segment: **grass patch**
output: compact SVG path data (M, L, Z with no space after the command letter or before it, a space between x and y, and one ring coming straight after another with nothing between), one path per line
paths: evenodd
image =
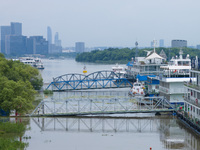
M53 91L49 90L44 90L44 92L43 90L44 94L53 94Z

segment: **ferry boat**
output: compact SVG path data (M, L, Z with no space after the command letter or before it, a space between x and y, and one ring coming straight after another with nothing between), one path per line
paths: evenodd
M184 82L190 82L188 81L195 82L197 78L191 77L190 76L191 65L191 61L188 54L184 59L182 55L183 54L182 50L180 50L179 55L179 57L176 56L175 59L173 56L168 65L159 67L163 69L162 75L161 73L159 76L156 76L156 79L159 80L159 95L162 96L166 97L167 101L168 99L171 104L179 104L183 105L184 103L184 95L187 91L184 88Z
M125 69L124 68L124 67L118 65L118 62L113 68L112 66L112 71L116 73L117 74L118 74L123 77L125 77L126 73Z
M41 59L32 57L21 57L20 56L19 61L25 64L31 65L31 66L36 68L39 69L44 69L43 63L42 63Z
M146 78L147 81L147 76L152 75L158 75L163 72L162 71L161 65L162 66L168 65L165 63L166 59L157 54L155 48L155 39L154 42L154 50L152 51L145 51L147 52L147 56L145 57L135 57L135 58L134 62L132 57L132 62L129 62L127 65L128 67L126 71L127 73L127 77L130 78L136 79L138 75L141 76L138 78L140 81L140 77L143 78Z
M135 82L134 82L133 86L129 92L130 95L135 96L144 96L145 94L144 89L144 85L142 83L138 82L138 80Z

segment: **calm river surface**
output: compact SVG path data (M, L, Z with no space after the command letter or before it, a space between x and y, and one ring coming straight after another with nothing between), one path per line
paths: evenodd
M73 117L51 118L30 118L30 129L23 135L30 138L24 142L29 143L28 150L149 150L151 146L153 150L166 150L170 149L191 150L200 150L200 141L198 136L194 134L191 130L185 127L176 117L170 116L156 116L153 114L125 114L119 115L93 117ZM75 60L71 59L58 60L58 59L53 60L43 59L45 69L41 71L41 73L45 83L50 83L53 77L56 77L64 74L73 73L82 73L84 64L75 62ZM53 96L48 97L42 96L47 99L65 99L68 97L96 96L105 96L116 97L120 96L127 97L129 89L115 89L82 91L60 92L62 93L55 92ZM88 74L100 70L111 70L112 65L85 64L87 68Z

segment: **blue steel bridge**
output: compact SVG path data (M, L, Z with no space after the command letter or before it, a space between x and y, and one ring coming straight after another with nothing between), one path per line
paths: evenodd
M123 76L112 71L102 70L104 71L98 71L87 75L74 73L62 75L55 78L53 78L53 82L52 82L48 85L46 89L52 90L55 91L75 90L88 89L93 89L112 88L120 88L131 87L132 85L132 84L128 79Z

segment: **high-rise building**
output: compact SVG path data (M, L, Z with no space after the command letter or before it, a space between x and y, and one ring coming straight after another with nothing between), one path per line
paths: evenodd
M59 40L59 36L58 32L56 32L54 42L55 46L61 46L61 40Z
M26 36L18 35L6 35L5 42L5 53L8 55L12 54L10 55L26 54L27 48L27 38Z
M0 52L5 54L5 40L6 36L11 34L11 27L9 26L0 26Z
M22 23L16 22L11 22L11 35L19 35L17 36L22 35Z
M172 48L177 47L187 47L187 40L172 40L171 45Z
M199 49L200 49L200 45L197 45L196 48Z
M85 51L85 43L83 42L76 42L75 45L75 50L77 53L81 53Z
M52 31L50 27L48 25L47 30L47 40L50 46L51 43L52 45Z
M48 54L48 41L45 41L47 40L42 37L44 36L30 36L27 40L27 54Z
M164 39L160 39L159 42L159 47L164 47Z

